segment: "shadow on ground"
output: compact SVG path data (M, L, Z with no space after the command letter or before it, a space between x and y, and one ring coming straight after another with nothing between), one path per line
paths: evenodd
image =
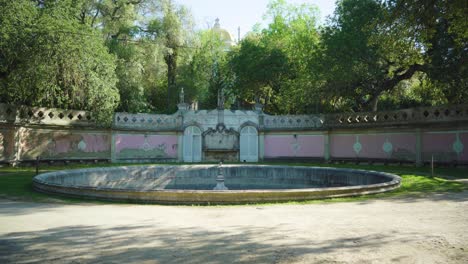
M162 229L152 224L147 225L121 226L105 229L94 226L71 226L49 229L37 232L29 232L9 233L0 239L0 263L159 263L277 263L306 262L314 259L313 255L322 254L355 252L364 247L368 249L377 249L387 244L395 242L392 234L382 234L359 237L351 237L315 242L313 237L304 240L299 243L289 242L287 236L272 235L270 229L264 228L229 227L229 232L207 230L200 228ZM329 263L323 256L315 262ZM397 243L405 243L409 241L399 239Z

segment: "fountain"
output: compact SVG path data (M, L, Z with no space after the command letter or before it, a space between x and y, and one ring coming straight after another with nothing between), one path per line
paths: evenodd
M336 168L297 166L269 165L225 164L217 165L154 165L92 168L44 173L35 177L32 184L37 191L77 197L97 199L146 202L170 204L224 204L266 202L293 201L362 195L385 192L396 189L400 186L401 180L398 176L383 172ZM224 184L225 179L228 183L229 189ZM216 180L216 188L212 186Z
M216 179L217 183L217 185L212 189L215 190L228 190L224 183L224 177L222 167L222 161L220 161L218 168L218 174Z

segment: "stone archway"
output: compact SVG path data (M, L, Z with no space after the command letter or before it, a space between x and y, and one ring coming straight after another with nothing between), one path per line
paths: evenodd
M184 133L183 144L183 158L184 162L200 162L202 157L201 152L202 154L202 143L201 132L200 128L199 128L195 126L190 126L185 129Z
M256 128L252 126L246 126L241 129L240 134L240 161L243 162L243 161L248 162L257 162L258 160L258 133Z

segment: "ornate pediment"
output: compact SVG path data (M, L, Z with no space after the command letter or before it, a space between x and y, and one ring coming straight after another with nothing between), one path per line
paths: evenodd
M228 129L226 127L224 124L221 123L216 126L216 129L210 128L203 133L204 145L203 143L204 150L239 150L239 133L232 128Z

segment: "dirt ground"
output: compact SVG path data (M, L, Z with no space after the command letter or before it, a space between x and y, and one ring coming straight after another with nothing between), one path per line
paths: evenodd
M203 207L144 205L96 204L82 204L78 205L0 200L0 263L249 263L468 263L468 192L437 195L433 194L422 198L405 198L346 203L326 203L302 205L223 206Z

